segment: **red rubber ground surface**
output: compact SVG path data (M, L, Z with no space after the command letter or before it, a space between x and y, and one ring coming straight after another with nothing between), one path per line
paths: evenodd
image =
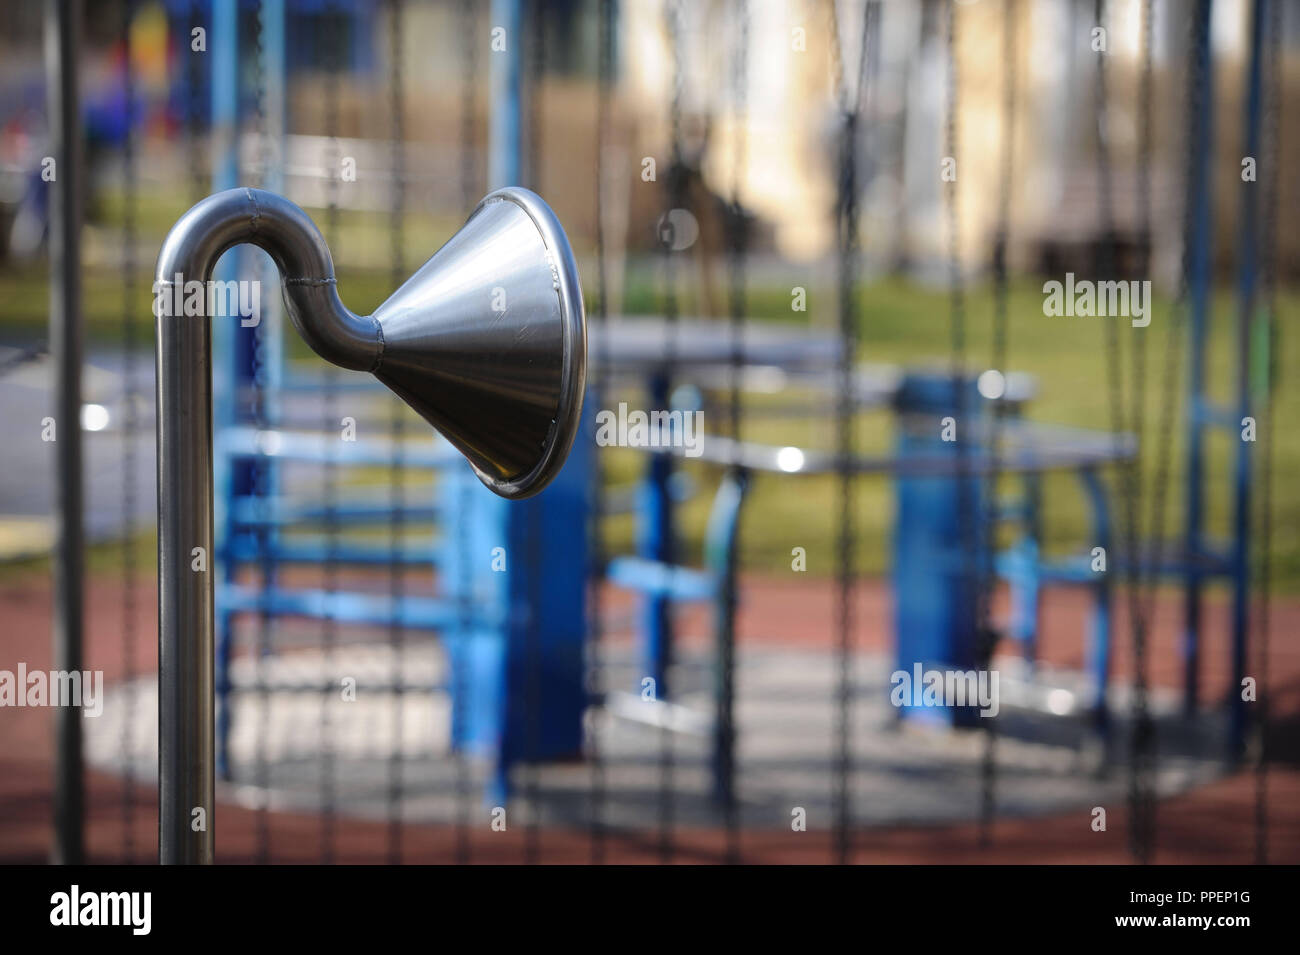
M1107 833L1092 833L1078 814L997 822L991 848L980 848L974 825L858 831L853 861L898 863L1123 863L1129 861L1125 808L1110 807ZM0 863L45 862L51 842L52 721L50 709L0 708ZM1254 860L1256 780L1250 768L1159 804L1156 861L1166 863L1250 863ZM1300 627L1300 600L1277 600L1273 612L1271 763L1268 778L1270 862L1300 862L1300 652L1293 637ZM754 643L829 648L834 645L832 588L827 581L748 577L744 582L740 653ZM33 575L0 585L0 669L14 669L21 660L31 669L50 666L50 590L47 578ZM586 830L545 829L533 837L522 831L491 833L486 827L469 835L471 862L588 862L593 848ZM109 682L123 677L121 595L116 581L95 580L87 593L87 668L102 669ZM123 862L126 834L122 781L93 771L87 778L87 844L91 862ZM1054 664L1080 666L1088 601L1082 592L1063 590L1047 594L1041 656ZM741 832L741 858L753 862L833 862L829 833L766 831ZM1221 699L1228 686L1227 605L1219 594L1208 597L1203 655L1203 699ZM319 861L321 821L316 816L272 813L270 855L277 863ZM1176 687L1182 679L1177 651L1178 595L1172 591L1160 599L1152 652L1154 681ZM255 861L257 813L222 804L215 820L219 862ZM385 862L387 830L385 824L335 820L336 862ZM884 649L889 620L888 591L878 580L860 585L855 640L858 647ZM403 862L455 862L458 834L450 827L407 826L402 833ZM152 861L156 844L156 795L150 786L134 788L133 824L129 828L134 861ZM606 836L605 861L654 862L659 859L654 819L641 834ZM685 863L719 861L725 838L717 831L677 830L674 860ZM150 672L156 665L153 586L142 583L136 594L145 632L135 638L136 672ZM1131 671L1131 653L1121 610L1115 670L1121 680Z

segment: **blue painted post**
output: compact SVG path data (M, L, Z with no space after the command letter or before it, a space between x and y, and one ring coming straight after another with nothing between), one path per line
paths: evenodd
M282 311L278 272L266 252L243 245L220 263L216 277L223 282L253 273L260 283L261 293L256 325L245 326L242 317L223 316L213 321L214 365L227 373L216 378L214 416L218 429L252 422L240 399L259 386L267 420L277 420L279 386L283 380ZM213 69L211 90L213 121L214 192L247 184L240 162L239 6L237 0L215 0L209 46ZM276 476L271 460L214 454L215 487L219 488L215 516L225 584L232 583L239 565L236 555L260 555L265 548L274 548L279 535L273 526L239 531L230 520L229 501L258 494L257 468L261 467L266 496L275 496ZM284 193L283 157L285 126L286 53L286 12L284 0L263 0L261 7L261 59L259 64L265 119L261 187L277 193ZM229 700L234 614L219 606L216 639L216 694L218 703L216 768L220 777L229 778L228 741L231 719Z
M901 476L895 480L896 514L893 541L893 586L895 598L896 669L912 675L918 663L922 669L979 669L976 610L982 531L979 509L984 498L981 479L944 476ZM965 452L972 457L976 449L971 437L981 403L972 381L964 381L966 415L956 408L953 381L949 374L915 372L907 374L896 398L899 426L895 451L902 462L916 455L958 457L960 442L966 442ZM903 705L900 716L959 725L975 725L979 720L977 707L917 707ZM956 420L957 441L943 441L941 420L949 415ZM967 481L967 515L962 514L960 481ZM969 552L963 545L963 527L971 540Z
M1011 636L1021 647L1022 656L1027 666L1032 669L1036 663L1036 641L1040 601L1040 579L1037 567L1040 559L1038 540L1027 533L1011 547L1007 562L1011 605Z
M522 29L522 3L518 0L491 0L490 83L491 105L489 127L489 163L488 174L489 190L519 184L521 180L522 142L520 127L521 119L521 88L523 40Z
M1023 657L1032 667L1036 666L1039 635L1041 631L1041 594L1042 584L1039 566L1042 537L1042 513L1043 495L1041 474L1028 473L1023 476L1025 534L1024 555L1029 564L1028 573L1029 580L1024 587L1024 602L1019 611L1023 628L1018 638L1023 642Z
M1233 682L1229 689L1229 727L1230 757L1241 755L1246 731L1246 711L1241 685L1246 673L1248 629L1251 464L1250 445L1238 435L1235 459L1234 510L1235 533L1232 557L1233 601L1232 616L1232 666ZM1250 415L1250 371L1251 333L1256 294L1258 255L1258 206L1255 182L1243 182L1241 188L1241 211L1237 284L1237 365L1236 374L1237 422ZM1245 107L1246 115L1244 155L1260 160L1261 146L1263 27L1268 15L1268 0L1254 0L1252 12L1251 46Z
M262 56L261 73L264 86L265 136L263 155L266 164L262 174L261 187L278 194L285 194L286 102L287 74L286 51L286 0L262 0ZM259 249L245 247L246 252L257 257L261 263L259 274L262 280L261 321L265 323L263 342L266 353L262 356L263 384L269 412L275 420L278 416L280 388L283 378L283 338L282 331L283 301L279 291L279 274L269 255Z
M588 571L586 524L589 512L591 458L594 446L594 410L588 401L584 425L560 474L542 494L522 502L509 502L490 493L465 466L450 467L444 476L444 579L464 624L443 631L450 660L454 748L492 758L494 768L486 796L502 804L509 793L509 768L518 761L578 758L582 751L582 721L587 702L583 669ZM489 188L519 184L522 160L521 111L522 4L517 0L493 0L491 10L490 59Z
M238 0L214 0L207 41L211 67L210 97L212 118L210 147L214 153L212 187L214 193L239 186L238 122L240 86L239 78ZM247 336L239 335L237 321L216 321L212 323L214 367L225 372L214 375L214 426L217 433L237 423L239 416L237 396L248 376L240 371L251 367L251 352L245 354L238 348ZM234 497L248 495L253 483L248 458L236 459L214 452L215 507L214 526L219 529L223 582L232 583L235 571L233 530L230 525L228 502ZM215 695L217 700L216 735L216 771L218 778L230 779L228 741L231 722L229 673L233 649L233 614L218 601L216 627ZM213 278L228 282L237 272L231 257L242 254L237 251L222 259ZM216 441L214 451L222 445Z
M442 484L446 511L444 573L447 591L467 625L448 628L443 635L451 661L451 692L463 705L453 707L452 746L494 760L495 771L488 795L495 801L506 798L509 766L518 761L577 758L582 752L582 719L586 704L583 663L589 561L585 529L590 507L590 473L594 443L594 411L588 404L584 424L565 465L552 484L538 496L522 502L508 502L485 489L467 467L448 467ZM537 530L537 542L529 542L530 529Z
M673 506L670 491L674 461L669 454L651 455L638 492L638 553L645 558L671 565L675 560ZM638 676L635 690L639 695L643 690L642 681L648 678L653 681L654 699L665 700L671 698L667 671L671 664L673 638L670 599L665 595L652 593L644 596L642 605L643 672ZM650 408L667 409L670 403L670 380L666 372L656 372L649 381L649 404Z
M1189 371L1189 428L1187 458L1187 491L1185 503L1185 558L1188 562L1184 582L1184 709L1189 716L1195 712L1199 693L1199 640L1202 611L1202 573L1200 562L1205 549L1203 536L1204 486L1204 429L1213 412L1205 391L1206 349L1210 303L1212 232L1213 81L1210 36L1212 0L1198 0L1194 15L1198 20L1192 66L1193 76L1201 76L1200 107L1191 132L1189 147L1193 150L1190 189L1192 233L1189 237L1188 280L1191 309L1191 361Z
M1108 565L1107 571L1099 575L1093 586L1094 602L1089 645L1089 667L1094 683L1094 695L1091 708L1094 726L1103 739L1109 739L1109 712L1106 700L1112 657L1111 605L1113 589ZM1088 468L1081 472L1080 477L1090 501L1093 518L1093 538L1108 556L1112 553L1112 532L1108 491L1096 469Z

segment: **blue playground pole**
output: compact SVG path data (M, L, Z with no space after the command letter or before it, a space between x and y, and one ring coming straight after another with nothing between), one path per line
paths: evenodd
M452 747L494 760L486 797L502 805L509 794L509 769L515 762L578 758L582 751L582 721L587 702L583 676L583 650L586 637L587 527L594 434L594 410L588 406L583 427L561 472L544 492L524 502L507 502L484 488L466 465L447 468L442 485L445 504L443 579L458 608L459 623L443 631L449 656L453 702ZM488 176L490 190L520 183L522 166L521 101L522 12L520 0L493 0L490 27L504 29L505 50L490 53L491 99Z
M210 91L212 120L210 148L214 151L212 185L214 193L239 186L238 121L240 91L239 76L238 0L213 0L208 43L211 71ZM237 396L247 376L239 373L247 360L236 350L246 336L237 335L238 321L216 321L212 323L214 376L214 427L218 433L238 422ZM228 737L231 723L229 674L233 648L233 615L218 603L216 633L216 768L218 778L229 779ZM248 459L234 459L218 452L214 453L215 527L221 529L219 545L226 554L234 549L227 505L233 496L245 497L252 488L252 473ZM239 249L222 258L213 278L224 282L236 277L234 257L243 254ZM228 559L221 561L224 583L233 583L236 563Z
M669 566L675 564L673 506L670 491L674 461L670 454L651 455L646 473L638 489L638 553L647 559ZM639 694L643 691L641 680L648 678L654 680L654 699L669 700L670 692L667 676L672 659L672 635L671 599L665 592L646 593L642 599L643 671L638 677L635 692ZM656 372L649 383L650 408L668 408L670 404L670 381L667 372Z
M899 476L895 481L897 507L893 537L893 586L895 597L896 669L914 675L914 668L972 670L980 669L976 606L985 521L980 512L984 502L983 481L971 476ZM979 450L970 437L981 408L974 382L964 378L960 386L967 394L958 408L952 374L912 372L904 378L894 403L900 419L895 452L900 461L916 456L972 454ZM906 702L898 711L902 717L970 726L979 723L978 707L915 707ZM956 419L956 441L943 441L940 422L947 416ZM960 488L965 481L969 514L963 515ZM964 546L963 534L969 535L969 550Z
M225 316L213 320L214 366L226 372L214 379L214 416L217 429L252 423L239 399L258 385L268 421L277 419L279 388L283 378L281 325L282 307L277 270L265 251L242 245L219 263L216 278L224 282L253 272L262 286L256 326L245 326L241 317ZM212 63L213 148L215 153L213 193L247 184L240 162L239 0L215 0L209 46ZM275 496L276 476L272 460L214 454L217 501L215 518L223 560L223 580L233 584L239 564L235 554L257 554L275 545L278 532L272 525L251 530L236 528L226 506L231 500L248 498L259 492L257 474L262 469L267 497ZM286 71L286 12L284 0L262 0L262 47L259 71L262 76L266 130L272 148L264 151L266 164L260 185L273 192L284 193L283 163ZM229 696L234 614L220 606L216 640L218 686L217 771L222 778L228 777ZM274 572L274 562L265 563Z
M448 468L443 483L447 512L443 574L459 612L459 623L443 632L450 660L451 692L463 705L453 705L452 741L455 749L494 759L494 771L487 796L501 802L508 793L508 770L514 762L578 758L582 750L582 720L586 705L583 652L586 629L585 608L589 561L585 528L590 506L590 474L594 444L594 414L588 409L566 465L548 488L536 497L518 503L501 499L485 489L468 468Z
M491 0L491 30L504 29L505 50L493 49L490 55L490 83L491 105L489 124L488 190L520 184L522 160L521 113L521 62L523 45L521 0Z
M1188 281L1191 309L1191 359L1189 371L1189 427L1187 461L1187 492L1185 504L1185 558L1183 655L1184 659L1184 710L1189 716L1195 713L1199 692L1199 638L1201 625L1203 573L1200 565L1205 553L1203 518L1204 504L1204 429L1215 413L1205 393L1207 329L1210 303L1212 237L1212 212L1213 80L1210 36L1212 0L1198 0L1194 15L1199 22L1194 34L1198 40L1192 52L1194 75L1202 76L1201 107L1195 119L1189 146L1193 150L1190 189L1192 235L1188 237Z

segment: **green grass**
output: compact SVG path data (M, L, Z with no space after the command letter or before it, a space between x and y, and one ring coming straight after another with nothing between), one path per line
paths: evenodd
M1037 376L1039 392L1028 408L1032 419L1097 428L1110 426L1108 319L1044 317L1040 282L1018 281L1011 290L1007 338L1009 367ZM764 475L756 482L742 528L744 564L751 569L789 569L792 547L804 547L812 575L834 572L838 501L833 477L778 478ZM866 284L860 289L861 319L859 358L864 361L947 367L952 340L948 292L891 279ZM1300 431L1286 425L1300 414L1300 395L1284 378L1275 415L1275 513L1273 517L1274 566L1282 589L1300 589L1300 492L1283 477L1300 469ZM1149 516L1160 404L1159 387L1174 324L1168 302L1157 301L1150 327L1115 326L1124 351L1127 382L1129 354L1134 342L1144 341L1148 354L1145 402L1148 428L1140 512ZM44 338L49 294L44 268L0 268L0 335L9 340ZM350 268L345 251L387 241L384 217L349 213L342 216L338 246L345 252L338 270L350 305L360 311L372 309L393 289L390 271ZM887 478L866 478L857 483L855 505L858 567L867 573L886 570L894 495ZM1052 474L1045 482L1047 546L1055 552L1089 545L1087 505L1076 477ZM124 303L121 277L112 270L92 269L83 278L88 337L94 345L122 339ZM789 288L766 282L751 270L748 298L753 319L833 324L834 291L809 284L808 313L791 313ZM1236 437L1217 436L1207 444L1208 529L1226 538L1231 526L1231 466ZM1226 290L1215 295L1208 376L1221 398L1232 383L1234 304ZM974 368L990 361L993 302L990 287L982 284L967 290L964 351ZM829 419L795 422L755 419L745 426L745 437L772 443L832 446L835 423ZM717 475L710 467L689 461L685 466L705 492L683 509L682 527L688 560L698 560L704 523ZM632 266L628 269L624 307L626 313L653 312L662 307L657 270ZM1181 527L1183 427L1177 423L1171 435L1173 468L1169 476L1165 527L1171 532ZM181 209L177 201L149 200L138 210L143 241L159 239ZM886 411L864 414L857 423L859 449L885 451L890 445L891 422ZM143 262L133 300L136 340L151 341L150 263ZM411 217L408 248L432 248L453 227L449 223ZM613 482L633 481L644 460L636 451L605 451L607 472ZM608 520L608 544L619 549L630 547L634 530L629 516ZM1300 365L1300 342L1284 337L1276 365L1283 370ZM120 213L120 203L110 194L100 201L101 229L109 230ZM290 335L289 358L311 359L304 344ZM1290 291L1279 300L1282 315L1293 314L1300 302ZM1180 377L1174 390L1181 419L1184 389ZM706 422L707 430L722 430L722 421Z

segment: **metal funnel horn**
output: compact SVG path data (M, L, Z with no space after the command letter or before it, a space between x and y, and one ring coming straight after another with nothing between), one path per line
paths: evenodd
M581 288L571 248L554 214L540 197L523 188L507 188L492 193L479 204L464 226L373 314L383 338L382 358L373 373L428 421L468 458L483 483L502 496L519 499L537 492L555 476L568 453L577 430L585 379L585 325Z

